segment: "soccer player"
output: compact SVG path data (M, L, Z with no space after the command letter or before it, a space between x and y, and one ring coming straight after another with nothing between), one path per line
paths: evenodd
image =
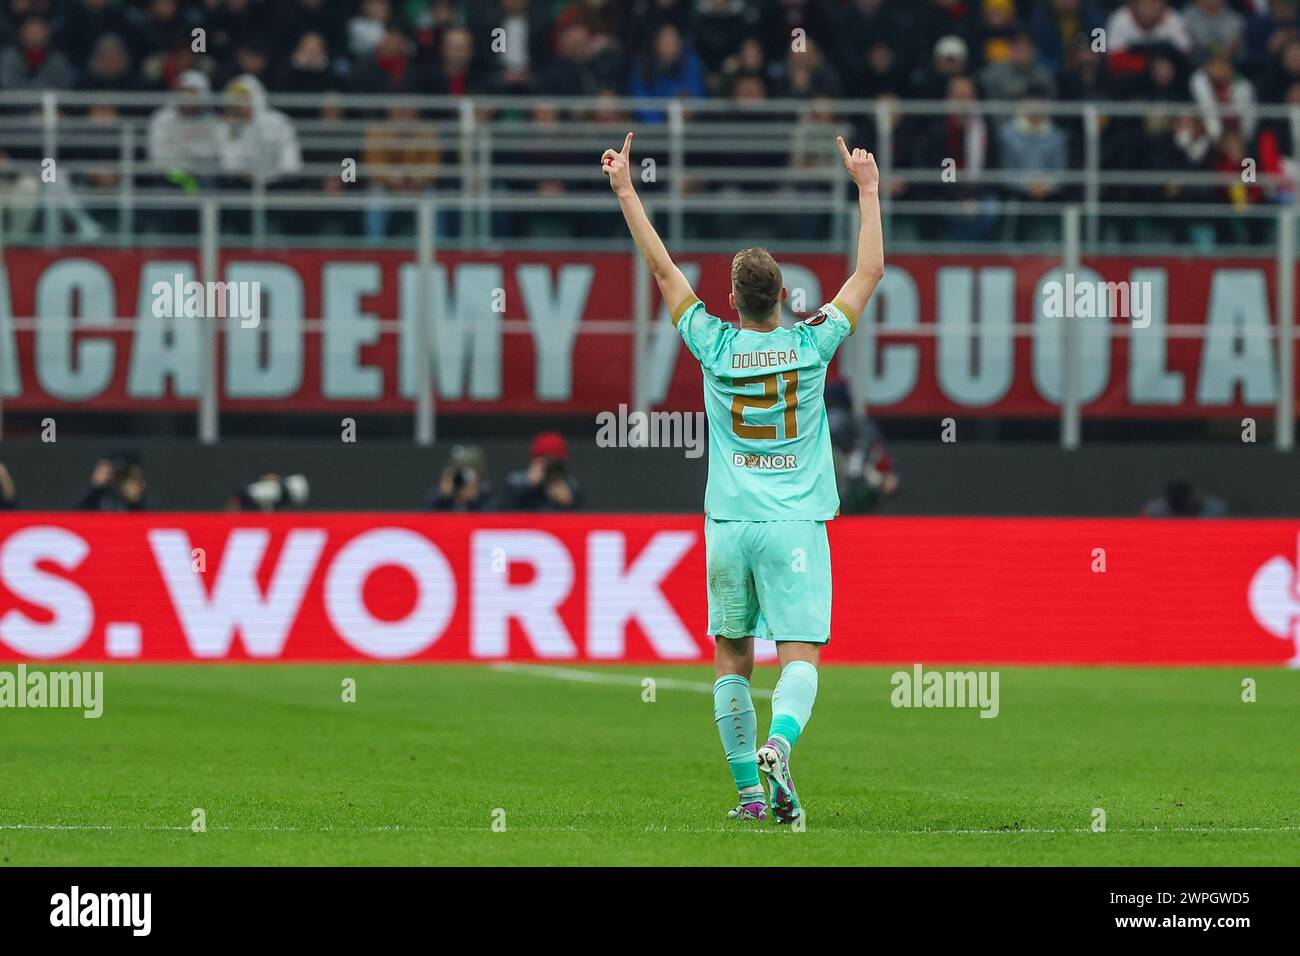
M823 391L828 362L850 333L883 274L883 244L879 204L879 174L873 155L836 139L845 167L858 188L860 221L855 269L831 303L787 329L780 325L781 307L787 296L779 267L767 250L744 249L733 258L728 305L740 315L738 328L708 312L670 256L644 210L632 184L630 150L634 135L629 131L621 151L606 149L600 161L636 244L669 307L673 323L703 372L710 444L705 527L709 630L715 641L714 718L740 798L731 819L761 820L767 817L759 771L769 779L771 816L779 823L793 823L803 812L790 772L790 753L810 719L817 691L820 648L829 640L832 572L826 527L839 505ZM772 719L766 743L756 749L757 720L750 690L756 636L775 640L781 672L772 699Z

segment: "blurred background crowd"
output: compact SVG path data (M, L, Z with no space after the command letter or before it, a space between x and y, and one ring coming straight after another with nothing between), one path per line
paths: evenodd
M942 98L951 75L970 75L982 96L1011 99L1034 84L1047 97L1191 99L1202 94L1191 77L1211 63L1210 87L1236 80L1235 96L1285 103L1300 78L1300 35L1296 3L1289 0L1130 0L1124 3L1073 0L543 0L37 0L6 0L0 10L0 84L6 89L166 90L188 69L201 68L218 87L239 74L252 74L273 92L475 93L600 94L707 97L743 95ZM796 28L808 38L805 55L791 49ZM207 34L204 52L193 50L197 27ZM1105 29L1105 44L1094 43L1097 28ZM504 30L495 49L493 30Z

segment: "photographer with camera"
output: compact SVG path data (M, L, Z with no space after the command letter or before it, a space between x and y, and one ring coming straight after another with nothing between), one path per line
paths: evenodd
M442 470L439 482L430 495L429 506L432 511L478 511L484 509L490 497L491 487L486 475L485 455L479 446L456 445L452 449L449 463Z
M235 490L227 500L226 510L236 512L275 512L306 507L309 497L309 485L304 475L296 474L285 476L269 473L259 477L256 481Z
M0 511L17 509L17 502L16 485L3 463L0 463Z
M132 512L150 510L151 504L146 494L146 486L143 469L136 457L131 454L119 454L109 459L101 459L94 467L89 485L79 498L75 506L77 510L89 511Z
M580 487L575 477L569 470L567 444L562 436L555 432L545 432L536 436L531 444L529 465L526 469L511 473L507 479L501 510L532 511L568 511L577 507L581 496Z

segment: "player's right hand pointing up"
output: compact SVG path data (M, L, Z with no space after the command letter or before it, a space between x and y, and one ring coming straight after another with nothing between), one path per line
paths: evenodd
M620 153L611 148L604 151L601 158L601 165L602 171L608 177L611 188L616 192L633 189L630 171L630 148L635 134L629 132L626 137Z
M850 152L842 136L838 136L836 141L846 169L859 188L877 188L879 184L879 172L873 154L860 148L855 148Z

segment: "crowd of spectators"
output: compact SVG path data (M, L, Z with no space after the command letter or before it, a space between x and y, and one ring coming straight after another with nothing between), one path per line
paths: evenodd
M570 465L567 442L558 432L542 432L532 439L527 466L510 473L497 491L490 482L484 452L478 445L458 445L453 447L450 458L429 496L429 508L438 511L507 511L550 512L575 510L582 502L581 486Z
M558 432L541 432L532 439L526 465L508 473L498 489L491 483L484 451L477 445L454 445L447 464L441 469L425 503L428 510L466 512L491 511L548 512L571 511L583 505L583 489L570 463L567 441ZM124 451L95 462L88 480L68 504L73 511L142 512L155 510L159 506L151 495L142 462L134 452ZM234 512L274 512L300 510L310 503L310 485L305 475L266 473L229 491L223 509ZM0 511L18 509L21 505L17 482L0 461Z
M740 117L753 103L785 96L807 104L796 123L838 125L828 100L936 100L951 103L949 115L893 117L892 166L933 170L952 159L960 187L897 179L887 185L896 199L963 199L962 214L933 224L928 238L982 239L1015 221L1016 238L1033 231L1035 204L1070 198L1080 191L1061 174L1080 167L1084 145L1080 120L1051 116L1053 102L1156 101L1191 108L1188 116L1154 110L1142 116L1104 116L1101 164L1106 170L1235 172L1250 158L1260 178L1222 185L1156 184L1106 187L1103 200L1210 202L1239 206L1290 201L1300 153L1300 131L1288 120L1261 121L1259 104L1300 104L1300 14L1296 0L1130 0L1122 4L1072 0L404 0L0 0L0 89L177 90L178 101L151 119L150 158L178 188L202 188L215 177L261 179L299 188L341 189L338 175L311 182L295 177L303 161L293 126L302 114L270 108L266 95L297 93L530 94L551 97L684 97L726 101ZM393 107L366 133L362 162L374 174L366 186L376 194L429 191L443 151L419 110ZM811 162L798 127L773 154L755 147L742 164L788 168ZM393 231L395 218L380 204L338 228L380 239ZM242 94L245 116L210 117L201 105L209 90ZM665 118L649 104L628 117L612 107L593 111L595 119L653 124ZM987 211L991 198L1012 199L1031 214L1014 221ZM853 132L859 143L878 149L883 133L865 116ZM543 128L564 121L558 106L526 114ZM92 109L91 119L111 128L115 107ZM346 111L328 106L309 117L326 124ZM1253 239L1239 222L1219 239ZM526 186L542 192L569 189L561 180ZM984 111L988 100L1014 104L1011 111ZM93 233L96 225L79 218L78 230Z
M475 445L454 445L427 498L426 509L441 512L570 512L583 505L582 488L569 463L567 443L558 433L544 432L534 437L526 466L508 474L501 490L494 492L482 447ZM843 514L880 513L886 501L899 493L900 483L880 429L867 416L851 411L847 393L841 385L827 388L827 402L839 496ZM143 468L134 455L126 453L96 462L89 479L70 506L76 511L145 512L158 507L148 492ZM225 503L226 512L279 512L305 509L309 502L309 484L302 474L279 475L270 472L232 491ZM1225 501L1180 478L1169 481L1161 495L1147 502L1139 513L1146 517L1222 517L1228 510ZM16 482L0 461L0 511L18 510L20 504Z
M1296 3L1288 0L1129 0L1123 3L1080 0L409 0L6 0L0 7L0 86L7 89L171 90L184 71L201 67L218 87L239 75L255 75L271 92L508 93L710 97L731 96L737 84L757 77L767 96L943 97L948 78L958 71L976 78L984 96L1012 99L1034 86L1050 97L1129 96L1171 86L1167 94L1191 98L1190 75L1221 53L1265 101L1284 102L1296 73L1291 45L1299 42ZM1182 76L1170 85L1150 72L1152 46L1168 47ZM1100 72L1084 65L1098 29L1106 31ZM791 58L795 30L813 56Z

